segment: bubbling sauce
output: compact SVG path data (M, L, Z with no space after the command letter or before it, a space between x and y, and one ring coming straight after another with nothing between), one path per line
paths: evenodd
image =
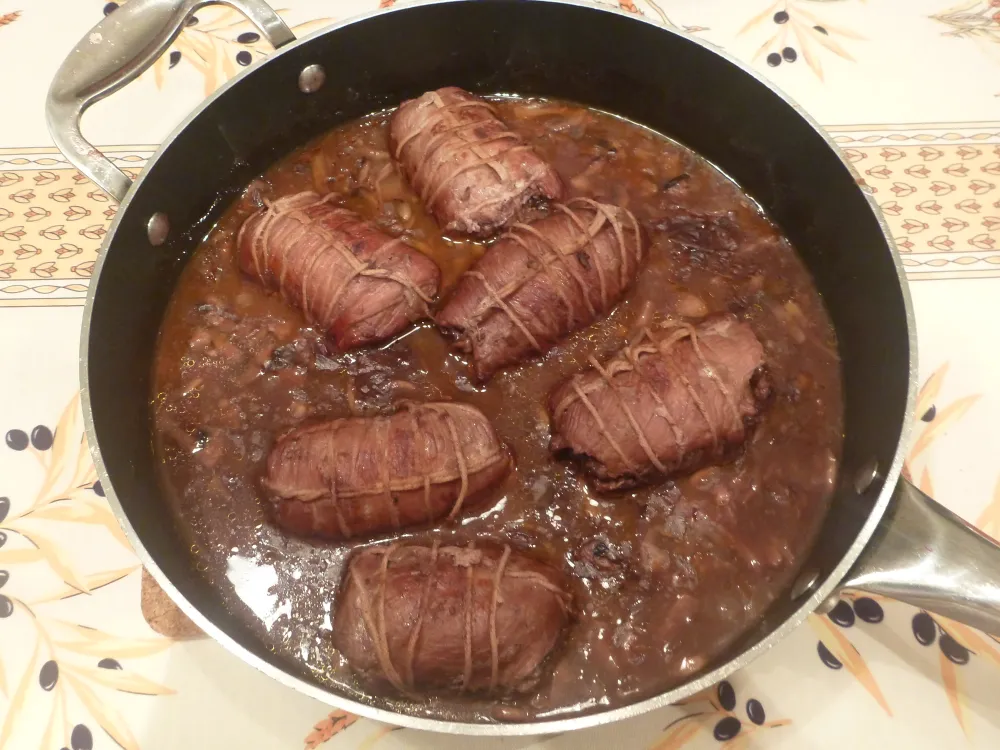
M347 695L417 715L472 721L553 717L617 706L662 692L711 665L728 644L752 627L789 584L812 544L834 485L841 444L842 413L840 371L834 330L806 268L780 232L739 188L699 156L659 134L613 116L559 101L500 97L492 100L502 119L546 157L566 182L569 194L617 204L634 212L650 239L648 258L626 297L609 316L572 336L545 356L506 369L481 388L469 383L466 365L431 324L423 324L376 348L337 354L301 314L239 271L233 245L240 225L261 201L305 190L337 194L345 205L433 258L442 269L442 299L488 245L443 234L397 171L387 150L388 113L377 113L337 128L277 162L227 210L185 267L162 325L155 365L152 415L163 486L196 567L269 648L294 668ZM274 437L296 425L333 417L385 414L400 400L459 400L479 407L517 456L517 467L484 510L455 524L407 531L393 538L436 538L456 542L493 537L521 547L565 570L575 580L577 617L534 694L490 698L429 697L423 701L368 695L330 644L338 585L348 554L369 541L336 544L291 538L270 523L259 481ZM727 310L748 321L764 346L774 397L739 459L658 485L610 497L595 494L573 467L551 459L545 398L563 378L622 347L644 325L664 314L692 320Z

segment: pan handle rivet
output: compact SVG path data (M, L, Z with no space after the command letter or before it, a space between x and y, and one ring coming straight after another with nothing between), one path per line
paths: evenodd
M310 94L316 92L324 85L326 76L324 67L316 63L307 66L300 72L298 80L298 87L303 93Z
M157 247L161 245L166 241L169 231L169 221L167 215L161 212L156 212L150 218L147 224L147 236L149 241L152 246Z
M793 600L797 600L809 594L814 590L820 579L820 572L815 569L808 569L801 572L793 584L790 591L790 595Z
M877 461L871 459L862 466L855 475L854 482L854 490L860 495L866 492L872 485L879 476L878 465Z

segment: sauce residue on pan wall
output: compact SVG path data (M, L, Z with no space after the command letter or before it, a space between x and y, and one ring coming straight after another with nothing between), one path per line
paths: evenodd
M188 262L164 319L155 366L153 417L164 488L198 569L275 654L357 699L370 699L329 644L336 592L346 557L357 544L315 543L288 537L269 524L258 482L275 435L303 422L336 416L385 414L399 399L466 401L482 410L517 455L517 468L487 511L436 531L441 539L503 538L561 566L577 580L578 617L536 693L497 700L430 698L422 702L387 700L397 711L460 720L514 719L563 715L631 702L679 683L705 667L734 639L754 625L789 583L811 546L834 485L841 444L841 384L834 331L805 267L777 229L735 185L694 153L651 131L612 116L561 102L504 97L493 101L502 118L554 165L573 195L585 195L629 208L650 236L650 254L634 286L610 316L573 336L542 359L508 369L479 389L468 383L465 364L428 323L381 347L337 355L297 311L239 272L234 255L235 233L261 200L305 190L338 193L346 205L434 258L443 271L442 299L486 245L443 236L392 164L387 148L387 114L379 113L336 129L276 163L231 206ZM743 456L733 463L616 497L598 497L572 469L549 456L546 396L558 382L586 364L588 355L605 357L628 341L642 325L664 314L694 319L727 310L749 321L764 345L775 394Z

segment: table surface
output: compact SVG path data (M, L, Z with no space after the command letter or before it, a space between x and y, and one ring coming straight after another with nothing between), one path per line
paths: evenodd
M611 727L542 738L474 741L404 730L353 717L282 688L194 632L142 571L103 499L82 434L77 372L78 332L91 270L116 204L69 165L53 147L43 121L43 98L63 56L114 4L91 0L0 0L0 433L0 638L0 748L374 748L716 748L729 732L728 748L1000 748L1000 644L966 628L897 603L846 597L831 616L816 616L726 685L687 702ZM1000 352L995 322L1000 316L1000 0L629 0L621 8L683 29L729 50L775 82L824 123L875 192L902 254L917 312L922 385L907 470L920 487L990 534L1000 535ZM205 7L151 71L88 114L84 130L133 174L181 118L218 85L269 54L234 10ZM378 6L379 0L286 1L282 14L298 35Z

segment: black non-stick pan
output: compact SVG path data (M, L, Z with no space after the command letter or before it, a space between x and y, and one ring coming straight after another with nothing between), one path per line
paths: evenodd
M359 714L403 726L472 734L521 734L561 731L613 721L685 698L750 662L849 586L896 597L1000 635L1000 548L900 478L915 389L914 324L901 266L876 205L844 158L816 123L755 73L700 40L625 14L580 5L509 0L454 1L407 7L351 20L298 41L263 0L231 0L279 50L213 94L169 136L134 184L79 133L80 114L88 106L141 74L176 37L200 0L132 0L111 14L81 41L60 69L49 93L47 119L56 143L79 169L121 202L90 285L82 336L81 374L87 431L102 484L142 562L187 614L235 655L292 688ZM842 466L832 505L814 549L787 595L710 670L671 691L629 706L566 719L529 723L457 723L389 711L377 696L361 704L318 684L276 659L223 605L220 597L193 568L161 493L154 464L148 398L157 331L173 286L190 253L230 199L275 159L335 125L444 85L456 85L478 92L509 92L565 98L621 115L677 139L726 171L779 223L807 264L835 323L843 366L845 431Z

